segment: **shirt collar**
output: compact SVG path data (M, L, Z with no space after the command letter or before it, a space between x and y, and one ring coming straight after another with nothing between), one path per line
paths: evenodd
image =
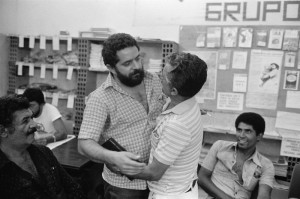
M162 114L167 114L173 112L171 113L177 114L179 115L184 113L190 110L197 102L195 98L196 97L191 97L193 98L190 98L178 104L174 107L165 111L164 110ZM171 101L170 101L169 97L164 108L168 108L167 107ZM200 109L199 110L200 112Z
M0 169L2 169L6 164L10 162L10 161L2 151L1 149L0 151Z
M262 166L260 160L258 156L259 156L259 153L256 148L255 151L252 155L253 156L251 156L246 160L251 160L257 165L261 167ZM237 151L237 142L234 142L232 146L230 147L235 151L235 155Z

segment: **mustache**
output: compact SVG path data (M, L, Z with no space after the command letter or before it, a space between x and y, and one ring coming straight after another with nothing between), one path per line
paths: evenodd
M37 128L35 127L33 127L29 129L27 133L27 135L33 134L33 133L37 131Z

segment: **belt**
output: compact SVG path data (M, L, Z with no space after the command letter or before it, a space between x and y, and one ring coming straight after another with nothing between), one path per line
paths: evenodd
M193 179L192 186L190 189L185 192L186 193L191 191L193 189L191 188L195 188L194 187L197 181L197 180L198 179L194 180Z

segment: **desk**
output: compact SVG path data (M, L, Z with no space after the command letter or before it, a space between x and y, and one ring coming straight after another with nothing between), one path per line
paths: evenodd
M52 151L59 162L64 168L68 170L69 169L77 171L84 168L84 166L88 164L89 163L89 159L82 155L78 153L77 146L78 140L75 138L53 149Z
M90 199L97 198L99 193L96 192L96 187L103 181L102 176L103 164L94 163L84 156L80 154L77 149L77 144L78 142L77 137L53 149L52 151L59 162L64 168L82 187Z

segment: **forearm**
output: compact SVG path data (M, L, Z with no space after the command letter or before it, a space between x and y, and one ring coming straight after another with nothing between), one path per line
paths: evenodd
M78 149L79 153L87 157L93 161L99 163L104 163L113 164L113 159L112 161L113 154L114 152L104 149L103 147L93 140L87 139L85 140L78 140Z
M212 196L217 199L231 199L233 198L229 196L215 185L211 180L212 179L205 178L201 178L201 181L199 178L198 183L200 187L201 185L201 188L211 196Z

